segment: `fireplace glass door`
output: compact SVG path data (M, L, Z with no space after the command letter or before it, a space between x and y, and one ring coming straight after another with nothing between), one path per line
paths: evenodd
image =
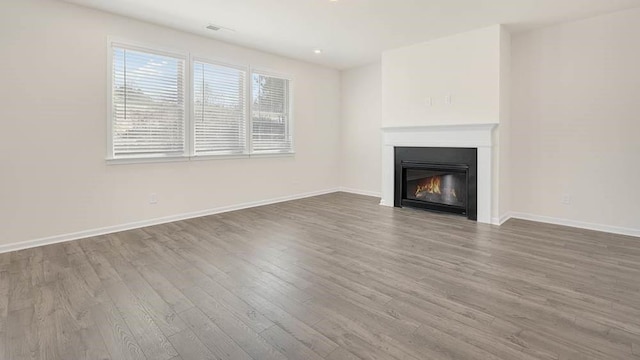
M417 169L407 169L406 178L406 199L416 200L466 208L466 201L467 197L466 190L466 174L458 172Z
M422 209L432 211L462 215L471 220L477 220L477 148L422 147L395 147L394 184L394 206Z
M438 164L406 161L402 163L402 205L460 214L467 214L468 210L468 166L455 164Z

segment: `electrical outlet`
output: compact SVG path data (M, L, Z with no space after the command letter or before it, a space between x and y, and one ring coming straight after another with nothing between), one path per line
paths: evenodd
M158 203L158 198L156 193L151 193L149 196L149 204L154 205Z
M563 194L561 199L561 203L564 205L570 205L571 203L571 195L569 194Z
M453 96L451 94L447 94L449 95L446 95L445 99L445 103L448 105L452 105L453 103Z

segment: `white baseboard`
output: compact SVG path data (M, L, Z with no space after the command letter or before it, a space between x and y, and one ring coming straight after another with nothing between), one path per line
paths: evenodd
M493 217L491 221L493 225L501 226L502 225L511 218L512 218L512 214L509 212L508 212L498 217Z
M13 243L0 245L0 253L4 253L14 251L47 245L70 241L129 230L151 226L183 220L239 210L305 198L338 192L341 188L323 190L293 195L221 207L199 211L168 216L164 217L99 228L70 233Z
M381 199L379 205L382 206L390 207L394 207L394 204L388 204L383 200L385 199Z
M640 237L640 229L627 228L579 221L574 220L557 218L539 215L530 214L518 212L513 212L509 214L509 218L519 219L539 222L565 226L584 229L616 234L636 237Z
M341 187L340 186L339 191L349 193L367 196L375 197L380 198L381 196L380 192L375 192L371 191L354 189L345 187Z

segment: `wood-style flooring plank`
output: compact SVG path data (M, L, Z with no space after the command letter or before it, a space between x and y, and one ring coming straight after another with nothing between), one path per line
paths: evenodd
M10 311L8 315L7 324L5 350L5 358L15 360L31 359L39 355L38 343L40 343L38 329L34 325L34 307L32 306L22 307L18 310Z
M222 305L200 288L195 287L184 291L195 305L199 307L206 316L210 319L231 338L248 354L255 359L282 360L286 358L257 333L248 325L236 317Z
M250 360L251 358L239 345L205 315L202 311L197 308L192 308L179 314L189 326L194 333L200 340L214 355L217 359L226 360Z
M190 329L186 329L169 337L170 342L172 343L174 347L181 355L182 359L187 360L217 360L216 356L206 347Z
M132 294L128 287L123 284L113 283L107 286L107 291L125 322L131 330L134 337L147 357L151 359L167 360L178 355L173 347L156 323L143 302Z
M318 354L323 357L327 355L338 347L338 345L311 327L307 325L290 314L285 310L273 304L250 289L244 288L237 290L237 294L245 301L276 324L302 344L303 344Z
M91 315L102 337L107 350L110 354L112 359L133 360L145 360L147 358L120 314L113 304L108 302L94 306L91 310Z
M360 360L363 359L351 353L347 350L342 347L339 347L327 356L326 355L325 359L330 360Z
M260 335L275 348L291 360L301 359L318 360L324 359L321 356L312 350L293 336L287 331L277 325L274 325L261 333Z

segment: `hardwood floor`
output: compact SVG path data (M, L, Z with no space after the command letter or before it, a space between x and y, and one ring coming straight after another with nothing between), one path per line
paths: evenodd
M184 359L332 359L640 359L640 239L514 220L501 227L478 224L459 217L378 206L375 198L339 193L0 255L0 353L3 359Z

